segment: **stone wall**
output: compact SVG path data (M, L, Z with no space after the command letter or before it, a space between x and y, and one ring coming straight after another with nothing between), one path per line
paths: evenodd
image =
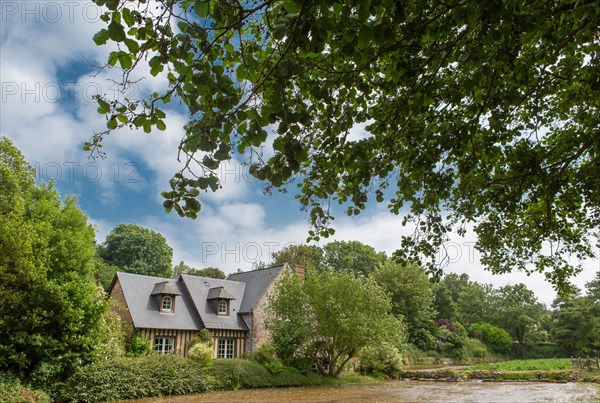
M134 329L134 324L126 302L124 294L118 278L116 278L115 282L112 287L109 294L109 298L113 303L112 310L120 317L122 324L122 328L126 335L128 342Z

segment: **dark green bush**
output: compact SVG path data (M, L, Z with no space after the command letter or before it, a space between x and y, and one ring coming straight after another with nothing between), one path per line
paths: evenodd
M214 383L207 369L200 367L190 360L171 355L150 354L146 356L125 358L102 362L90 365L83 368L71 377L63 393L64 398L75 401L88 402L139 398L166 395L177 395L204 392Z
M283 370L284 366L282 362L276 356L275 352L275 348L273 344L269 342L264 343L252 353L251 358L267 369L271 374L278 374Z
M507 354L511 352L512 346L512 337L503 329L488 323L475 323L470 328L470 336L479 339L492 348L497 354Z
M270 374L268 370L253 360L237 359L218 359L214 361L211 371L216 383L215 387L219 389L231 389L252 388L271 387L294 386L312 385L324 383L324 378L315 374L304 375L293 369L285 367L277 374Z
M138 331L134 331L129 342L127 350L128 355L135 357L151 354L153 352L152 348L152 344L151 340L146 337L142 336Z
M359 355L359 360L361 366L367 374L371 374L377 376L385 375L390 376L397 376L402 366L402 356L396 347L389 343L382 343L380 344L362 349Z

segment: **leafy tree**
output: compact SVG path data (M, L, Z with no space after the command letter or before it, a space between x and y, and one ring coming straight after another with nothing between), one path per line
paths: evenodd
M462 289L458 297L458 315L460 322L467 326L480 322L487 322L494 321L499 308L497 300L497 295L496 291L491 284L482 284L475 282L469 282L468 286Z
M94 268L95 266L94 276L98 285L100 285L107 292L113 280L115 275L119 269L118 267L111 265L107 263L101 257L97 256L94 259Z
M291 265L296 264L302 265L308 270L317 270L322 268L323 262L323 250L321 247L314 245L299 244L301 245L292 244L286 246L280 250L272 253L272 259L268 266L280 265L287 263Z
M535 329L541 318L543 311L543 307L537 300L534 293L523 284L517 284L515 285L508 285L500 288L497 293L497 297L498 308L494 319L496 324L509 332L513 338L523 345L531 331Z
M571 355L588 354L600 351L600 301L599 297L600 271L594 280L586 284L587 292L586 296L576 295L565 299L559 298L554 301L552 317L553 324L552 329L552 335L564 351Z
M5 137L0 137L0 245L2 249L0 256L0 365L0 371L14 372L43 387L47 387L71 374L76 367L104 355L107 349L100 346L104 339L106 328L103 324L107 307L101 291L95 284L93 275L94 243L94 230L87 222L87 218L77 206L75 199L67 197L63 200L51 185L36 185L34 171L17 148Z
M226 275L223 271L218 268L214 267L207 267L203 269L196 269L192 267L187 265L182 261L174 267L174 272L177 273L181 272L190 275L220 279L225 279Z
M378 267L386 261L387 258L384 252L377 252L372 246L366 245L358 241L333 241L323 246L323 264L324 268L338 272L349 271L359 275L367 276L374 272Z
M84 148L95 152L109 132L124 127L165 130L165 106L175 98L191 114L179 150L188 163L171 181L171 189L164 193L166 210L195 218L200 210L199 191L221 187L215 170L235 153L252 163L250 172L270 187L283 188L295 178L300 190L299 200L315 227L309 234L314 240L333 234L331 201L345 207L348 215L360 214L372 197L395 214L409 209L405 222L416 222L417 232L403 239L397 257L417 259L421 253L433 258L452 227L462 234L466 224L474 224L483 264L497 274L517 269L543 272L558 289L567 290L569 277L582 268L569 264L568 257L594 257L593 238L600 222L598 160L598 35L600 16L594 0L567 3L559 1L487 2L468 0L459 2L374 0L357 2L317 1L158 0L159 7L145 0L134 10L127 0L94 0L108 9L102 19L109 25L94 36L96 44L117 43L119 47L110 53L108 65L123 68L123 86L130 84L135 70L149 67L152 76L165 76L170 87L145 99L110 100L98 96L99 112L107 116L107 130L96 134ZM266 159L259 148L273 137L274 156ZM354 140L348 133L357 125L364 125L368 135Z
M459 275L455 273L448 273L443 277L442 281L443 283L450 293L454 302L458 302L459 296L463 289L469 287L470 283L469 276L465 273Z
M203 269L192 269L188 274L197 276L213 278L218 279L225 279L226 275L223 271L218 268L214 267L207 267Z
M162 277L172 277L173 273L172 262L173 250L168 244L164 236L159 233L135 224L119 224L112 229L99 249L100 255L108 264L116 266L122 271L146 275Z
M294 356L302 356L310 358L317 366L319 372L337 376L348 361L357 355L362 348L387 342L399 347L402 340L402 323L390 314L391 304L384 291L370 278L358 277L351 273L324 272L308 274L302 280L297 275L289 273L282 278L270 300L270 310L274 319L271 328L275 333L273 339L277 352L286 351L288 356L279 357L289 363ZM276 346L282 338L277 334L277 330L284 330L290 337L283 338L286 346ZM297 329L296 334L290 335L290 327Z
M390 295L392 303L392 314L402 318L406 324L409 342L424 350L432 348L435 330L435 312L433 308L433 295L428 277L424 269L416 264L399 264L389 260L372 274L372 278Z
M434 308L436 312L436 319L444 319L453 320L457 319L457 307L451 293L446 286L444 282L441 282L434 284L433 288L434 294Z

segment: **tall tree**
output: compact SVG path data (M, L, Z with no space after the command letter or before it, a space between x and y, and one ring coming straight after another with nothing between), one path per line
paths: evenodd
M330 202L342 204L350 215L360 214L371 198L386 205L393 214L409 210L405 222L416 222L416 233L403 239L397 257L418 259L422 253L433 259L451 228L463 233L466 224L473 224L484 266L498 274L518 269L544 272L557 289L568 289L568 278L581 269L569 262L569 257L594 257L593 240L600 222L598 103L600 87L598 41L600 14L594 0L573 2L530 0L526 2L436 1L349 1L297 0L244 2L237 0L141 0L135 10L128 0L93 0L108 9L102 19L109 25L93 37L98 46L111 42L120 46L109 54L108 65L123 68L123 86L129 85L137 68L165 78L170 87L145 99L112 100L98 97L99 112L107 116L107 130L96 134L84 148L95 151L109 132L124 127L165 130L165 105L176 98L191 115L179 148L187 163L173 178L170 191L164 192L166 210L195 218L200 210L199 190L219 189L218 165L236 153L252 163L250 172L269 186L282 187L296 179L300 190L299 200L315 227L308 235L315 239L332 235ZM273 138L274 155L267 159L259 148ZM348 134L360 124L368 133L358 140Z
M65 379L77 366L91 361L102 350L100 344L103 339L102 323L107 304L93 278L94 231L72 197L63 199L51 185L36 185L33 169L8 139L0 136L0 247L0 340L0 370L23 375L30 381L42 386Z
M500 288L497 293L497 301L498 307L494 323L508 331L515 340L522 344L526 342L529 334L539 322L543 313L543 306L538 301L533 291L529 290L523 283L513 285L508 285Z
M481 284L477 282L469 282L468 286L462 289L458 297L458 316L462 324L466 326L476 323L487 322L491 322L495 323L499 307L497 301L497 293L491 284Z
M416 264L399 264L389 260L372 274L372 278L390 295L392 302L392 313L402 318L407 327L408 341L423 349L429 349L433 347L435 328L435 312L433 306L434 298L428 276L423 268Z
M378 252L371 246L362 243L358 241L333 241L323 246L323 267L329 270L340 272L347 271L352 272L358 275L368 276L386 261L387 258L384 252Z
M108 264L116 266L121 270L128 272L147 275L163 277L173 277L172 263L173 251L162 234L134 224L119 224L112 229L99 249L100 255Z
M296 244L292 244L272 253L272 261L268 264L274 266L286 263L291 264L298 264L303 266L309 270L318 270L322 267L323 261L323 250L321 247L314 245Z
M458 317L457 306L453 298L451 293L446 286L444 282L439 282L433 285L434 299L434 306L436 313L436 319L447 319L454 322Z
M570 355L591 354L600 350L600 270L595 279L586 284L587 291L585 296L579 295L573 296L566 298L559 298L554 301L552 317L553 324L552 329L552 335L559 344Z
M361 348L387 342L399 348L402 341L403 331L402 323L390 313L390 301L383 290L371 279L357 276L348 272L339 273L326 271L321 273L308 273L302 280L296 274L288 273L279 283L275 293L270 300L270 308L274 321L271 326L274 332L273 338L276 342L285 339L278 333L284 331L289 334L292 328L295 341L291 350L287 342L285 348L277 347L281 351L287 351L291 355L303 354L309 356L317 365L319 372L337 376L349 360L357 355Z

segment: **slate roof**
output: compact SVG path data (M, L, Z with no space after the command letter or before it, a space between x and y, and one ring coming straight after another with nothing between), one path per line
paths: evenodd
M118 272L116 275L123 291L128 308L136 328L176 329L187 330L194 330L201 329L200 322L194 310L192 301L187 293L183 292L183 284L176 280L141 275L129 273ZM178 293L175 303L175 312L171 313L161 313L159 307L161 300L160 295L151 295L156 284L166 282L169 288Z
M239 311L241 313L249 313L265 292L268 286L278 277L281 272L289 266L285 263L284 265L245 272L230 274L227 278L228 281L238 281L246 284L246 288Z
M242 317L238 315L246 286L246 284L238 282L181 274L178 279L184 284L203 323L206 328L217 329L240 330L248 330L248 326ZM222 287L224 291L231 295L234 299L229 301L230 305L229 309L230 315L217 315L217 308L216 303L212 303L208 301L209 290Z

